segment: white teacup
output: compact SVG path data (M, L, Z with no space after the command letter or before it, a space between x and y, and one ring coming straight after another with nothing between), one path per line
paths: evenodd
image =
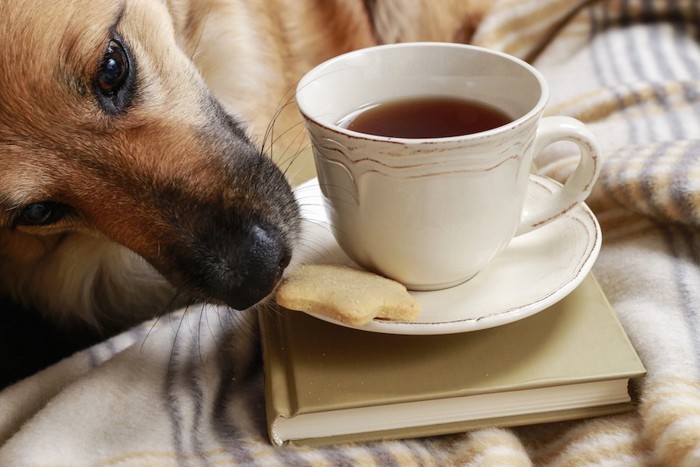
M525 234L558 218L587 197L599 173L598 150L593 136L580 121L566 117L541 117L548 98L548 86L540 73L527 63L505 54L472 46L442 43L408 43L367 48L336 57L312 69L299 83L296 96L311 138L319 180L333 232L341 248L359 265L401 282L412 290L435 290L462 283L481 271L516 235ZM481 101L502 110L513 119L510 123L490 130L462 136L427 139L384 137L355 132L338 125L343 118L368 104L426 96L447 96ZM547 145L564 139L579 145L581 156L577 170L561 189L532 209L524 207L533 158Z

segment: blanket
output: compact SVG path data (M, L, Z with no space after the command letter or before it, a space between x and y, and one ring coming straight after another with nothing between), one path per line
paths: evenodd
M542 71L552 88L547 114L573 116L587 123L598 138L603 152L602 174L588 203L602 224L604 242L594 271L649 373L633 387L637 410L621 415L508 429L492 428L431 438L305 448L272 446L266 436L262 363L256 314L203 305L172 313L88 348L0 392L0 465L597 465L700 465L700 42L700 1L686 0L495 0L475 32L471 42L525 58ZM576 165L577 153L563 142L548 148L537 161L541 173L563 181Z

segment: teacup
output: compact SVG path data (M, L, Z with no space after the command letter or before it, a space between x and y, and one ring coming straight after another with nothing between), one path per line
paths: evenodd
M548 87L542 75L529 64L506 54L469 45L438 43L407 43L366 48L338 56L314 68L299 81L296 97L311 139L319 181L334 236L347 255L362 267L399 281L412 290L437 290L470 280L518 235L523 235L559 218L587 197L599 174L598 149L593 135L580 121L567 117L541 117L548 98ZM432 138L384 136L361 133L347 128L347 119L374 104L414 98L466 99L492 106L509 116L508 123L472 134ZM524 206L534 157L551 143L566 140L577 144L581 158L575 171L561 189L534 206Z

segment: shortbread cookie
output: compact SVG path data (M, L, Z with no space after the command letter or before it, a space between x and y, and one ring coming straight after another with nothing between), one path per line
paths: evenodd
M419 305L402 284L382 276L340 265L327 264L323 265L300 265L290 271L282 280L276 291L276 300L279 305L288 309L316 313L350 325L364 325L376 317L384 319L407 321L415 319L419 312Z

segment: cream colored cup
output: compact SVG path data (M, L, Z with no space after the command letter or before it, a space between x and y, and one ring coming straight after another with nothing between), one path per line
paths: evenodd
M587 197L599 173L598 149L591 133L580 121L566 117L541 117L548 97L548 86L540 73L527 63L505 54L472 46L442 43L408 43L367 48L336 57L312 69L299 83L296 96L311 138L320 185L335 238L346 253L361 266L399 281L414 290L435 290L459 284L473 277L518 235L525 234L558 218ZM403 139L362 134L340 127L338 122L353 111L373 103L419 96L451 96L481 101L501 109L514 118L511 123L491 130L464 136L430 139ZM548 144L564 140L578 144L581 154L578 169L561 189L532 209L523 210L533 158Z

